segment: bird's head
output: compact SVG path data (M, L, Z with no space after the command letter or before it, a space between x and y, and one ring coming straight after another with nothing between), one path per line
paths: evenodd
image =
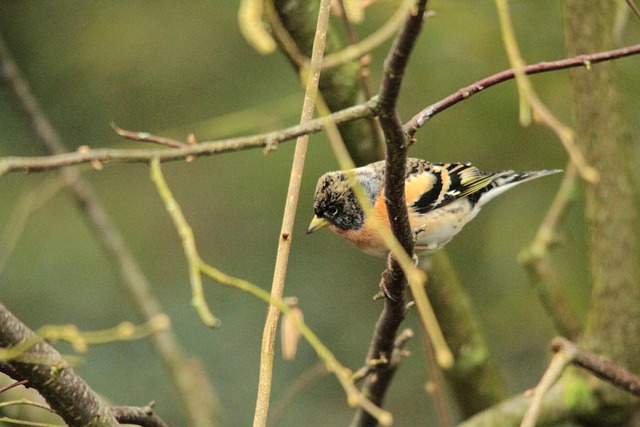
M359 204L353 191L350 187L346 176L344 172L329 172L320 177L317 184L314 203L314 211L315 215L308 228L307 233L308 234L330 225L335 227L337 231L342 230L346 231L360 229L364 223L364 214Z

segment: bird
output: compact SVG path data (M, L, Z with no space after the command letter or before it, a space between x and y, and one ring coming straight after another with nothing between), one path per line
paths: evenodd
M415 236L415 251L419 253L431 253L445 246L468 223L477 215L483 205L498 195L521 183L549 175L562 172L562 170L542 170L519 173L511 170L486 173L469 163L432 163L416 158L407 158L405 173L405 195L410 224ZM313 206L314 216L307 230L307 235L327 227L367 254L384 258L389 251L360 205L348 179L349 172L335 171L323 174L317 182ZM384 194L385 176L385 161L379 161L350 171L356 182L363 188L373 207L373 211L384 226L390 228Z

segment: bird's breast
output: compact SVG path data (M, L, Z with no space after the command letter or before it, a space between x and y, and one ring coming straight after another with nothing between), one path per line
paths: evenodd
M478 207L473 205L465 198L423 214L410 211L409 215L411 227L415 230L424 229L418 235L416 239L416 249L421 250L434 251L440 248L450 241L464 226L476 216L479 211Z

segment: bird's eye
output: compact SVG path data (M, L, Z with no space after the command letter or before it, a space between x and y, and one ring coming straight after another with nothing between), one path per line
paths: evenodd
M338 207L334 205L329 205L331 206L328 206L325 212L327 216L331 218L335 217L338 213Z

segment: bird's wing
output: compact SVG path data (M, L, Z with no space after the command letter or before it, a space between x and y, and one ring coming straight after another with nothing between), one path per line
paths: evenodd
M494 174L482 173L475 167L469 164L453 163L435 164L421 172L408 176L405 186L406 197L408 206L415 212L423 214L448 204L467 196L472 203L476 202L483 189L490 185L493 180L507 171Z

